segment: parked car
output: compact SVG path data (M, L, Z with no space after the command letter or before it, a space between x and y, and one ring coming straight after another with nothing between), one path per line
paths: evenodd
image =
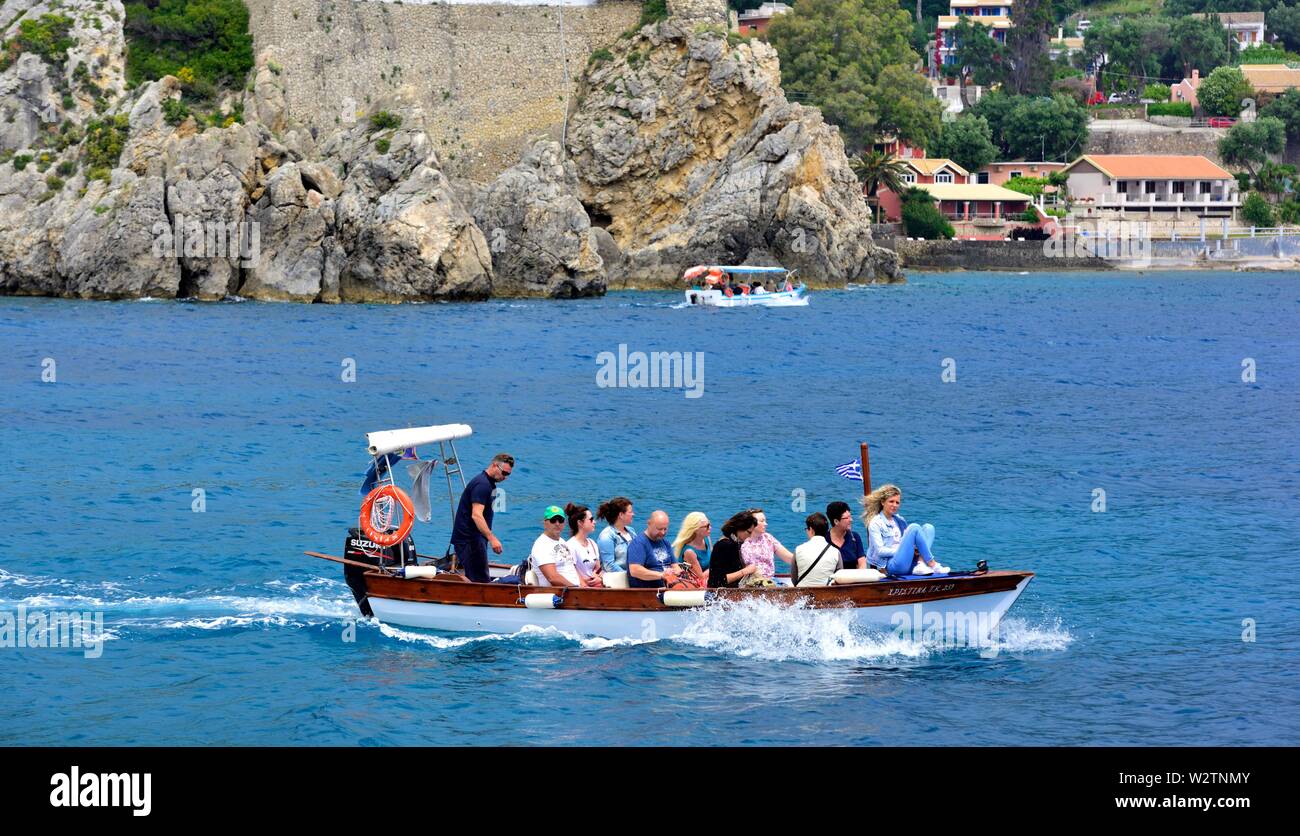
M1118 91L1111 94L1107 100L1111 104L1133 104L1138 102L1138 97L1135 90L1130 90L1126 92Z
M1218 116L1214 117L1210 117L1207 122L1208 126L1212 128L1229 128L1234 126L1237 122L1237 118L1229 117Z

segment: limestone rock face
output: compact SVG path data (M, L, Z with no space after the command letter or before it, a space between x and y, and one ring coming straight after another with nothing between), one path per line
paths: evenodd
M123 171L116 174L112 185L99 201L83 199L69 206L67 202L57 204L61 211L71 210L70 222L55 224L64 231L59 244L57 272L64 280L64 294L93 299L172 298L178 295L182 273L179 263L158 246L166 237L161 233L168 223L165 208L165 181L157 176L142 177ZM101 214L95 210L100 206L113 207Z
M576 166L580 197L592 217L609 218L607 230L626 256L631 280L640 285L674 284L684 268L701 263L776 262L799 271L804 280L825 285L900 279L895 257L872 243L869 214L858 181L850 169L838 130L824 123L818 110L787 102L781 89L776 52L760 40L731 45L722 31L672 17L616 44L611 60L594 63L585 75L570 122L568 147Z
M710 24L727 25L729 21L728 11L729 7L724 0L667 0L666 6L671 18L682 21L688 21L692 24L706 23Z
M675 284L683 268L699 262L765 262L799 268L809 281L836 284L897 275L896 259L871 243L869 217L836 132L815 111L784 100L775 53L762 42L727 43L721 0L671 0L673 17L611 46L612 59L594 61L582 81L569 124L567 149L547 140L530 146L519 163L488 183L450 183L437 156L417 90L389 87L360 113L350 109L310 129L290 118L283 71L272 49L258 55L250 89L227 91L169 123L169 103L188 94L171 76L126 91L122 0L0 0L0 24L12 38L20 21L48 13L68 16L73 44L63 56L5 55L0 72L0 293L96 298L249 298L317 302L479 299L494 295L569 297L602 294L608 285ZM201 115L231 113L242 104L244 123L215 128Z
M565 159L559 142L539 141L526 152L520 163L504 172L475 198L473 211L476 222L487 237L494 263L494 295L540 296L566 298L604 294L606 287L606 268L586 211L576 195L577 179L573 163Z
M23 54L10 68L0 75L0 149L14 150L29 147L47 124L56 118L59 110L50 76L45 63L37 55Z
M183 246L173 248L182 268L185 283L181 295L210 300L220 299L237 292L240 286L241 249L250 258L252 235L245 223L247 194L258 180L258 131L245 125L234 125L224 129L213 129L169 143L164 158L167 183L167 216L175 236ZM196 232L201 237L202 247L196 244Z
M246 109L267 119L202 130L194 117L169 125L163 105L182 96L181 84L170 75L114 102L98 119L111 124L121 153L92 180L87 145L45 141L39 120L33 132L15 116L19 159L0 164L0 292L93 298L178 297L218 299L235 294L257 299L334 302L486 298L492 291L492 264L486 240L443 177L424 126L422 113L400 94L375 106L392 114L385 127L357 118L323 143L288 124L276 89L245 95ZM5 76L36 60L30 85L0 99L0 108L29 114L25 97L39 98L57 87L50 80L57 68L26 54ZM264 56L257 78L273 77Z
M336 206L337 238L349 258L339 278L340 298L344 301L395 301L403 299L472 299L488 297L492 290L492 263L486 240L444 176L423 123L423 110L409 103L400 109L401 126L384 133L388 150L381 150L371 126L361 123L322 148L326 157L339 160L345 173Z
M125 54L123 47L122 26L125 19L123 5L119 0L6 0L0 3L0 19L7 28L0 32L0 42L17 35L21 21L35 21L46 15L60 15L71 22L68 34L72 41L65 58L56 65L33 53L20 53L11 66L0 72L0 150L18 150L30 147L42 133L56 132L65 122L79 126L96 115L95 104L102 99L112 101L121 96L124 86Z

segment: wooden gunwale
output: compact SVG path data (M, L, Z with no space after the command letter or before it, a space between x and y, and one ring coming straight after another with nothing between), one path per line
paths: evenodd
M610 589L560 588L510 584L465 582L462 577L407 580L375 572L366 572L365 577L368 596L392 600L453 605L522 608L523 595L550 592L563 595L559 608L592 611L671 611L679 608L663 606L655 589ZM1031 572L991 571L982 575L948 578L884 581L841 586L793 588L788 587L709 590L718 598L726 600L764 599L791 603L802 599L812 608L895 606L1012 591L1021 581L1034 576Z

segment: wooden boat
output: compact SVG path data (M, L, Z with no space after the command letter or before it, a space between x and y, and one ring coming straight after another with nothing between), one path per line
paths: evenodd
M441 571L427 558L418 555L415 563L404 566L354 565L364 569L364 599L380 622L399 626L462 632L514 633L526 627L553 627L569 633L613 639L665 639L687 633L703 609L759 602L845 616L854 624L888 630L906 622L918 631L937 624L946 633L959 629L971 644L985 641L1034 576L1029 572L979 570L924 577L891 578L818 587L793 587L788 577L777 577L777 587L676 591L618 588L562 588L523 583L475 583L456 572ZM446 444L449 434L461 439L471 432L467 425L446 425L391 433L405 444L415 437ZM870 490L870 473L866 444L860 445L864 493ZM371 434L368 446L372 456L392 452L373 440L382 434ZM309 551L308 555L347 564L350 560ZM498 577L509 568L495 563L492 574Z
M992 571L976 575L940 576L926 579L892 580L812 588L777 587L708 590L693 597L683 592L680 598L656 589L568 589L495 583L469 583L459 576L409 580L375 571L365 574L369 603L380 622L404 626L464 632L514 633L525 627L554 627L569 633L616 639L669 638L687 633L701 608L755 601L827 611L851 610L853 623L888 631L905 619L919 630L934 622L946 629L957 623L971 640L986 638L1033 577L1032 572ZM558 599L549 607L529 606L531 594Z

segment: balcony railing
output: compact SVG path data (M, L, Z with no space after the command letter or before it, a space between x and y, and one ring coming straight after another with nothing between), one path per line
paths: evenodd
M1100 206L1129 206L1133 207L1167 204L1192 206L1213 203L1225 203L1238 206L1240 202L1239 194L1217 191L1216 192L1196 194L1163 192L1134 194L1130 193L1108 192L1097 195L1093 205Z

